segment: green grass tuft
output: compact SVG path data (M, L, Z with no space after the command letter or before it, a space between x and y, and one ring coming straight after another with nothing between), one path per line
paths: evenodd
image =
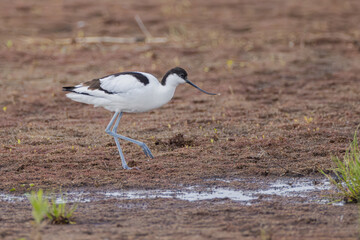
M41 188L37 193L33 191L32 191L30 196L28 197L30 202L32 206L32 215L34 219L36 224L38 225L42 222L48 211L48 201L45 197Z
M42 188L37 192L32 191L29 197L28 197L30 202L32 206L32 214L36 224L40 225L43 220L47 217L51 224L73 224L74 222L72 221L73 215L77 207L77 204L70 207L67 205L63 195L61 193L61 202L57 204L55 198L52 199L50 204L47 196L44 194Z
M71 221L73 214L77 207L77 205L76 204L71 207L66 206L66 201L63 195L61 193L61 202L57 204L55 198L53 198L49 207L49 211L48 211L47 215L49 219L52 224L73 224L76 222Z
M353 141L351 143L349 148L346 152L343 160L342 160L335 156L332 156L331 160L335 163L336 167L331 170L335 175L335 178L321 170L320 169L321 173L325 175L330 181L339 191L345 202L351 202L355 203L360 202L360 152L357 137L357 130L354 135Z

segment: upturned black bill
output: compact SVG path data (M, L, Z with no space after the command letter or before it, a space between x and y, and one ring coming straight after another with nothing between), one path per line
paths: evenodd
M203 90L190 81L186 79L186 82L192 86L196 88L202 92L210 95L217 95L219 94L212 93L206 92L208 91Z

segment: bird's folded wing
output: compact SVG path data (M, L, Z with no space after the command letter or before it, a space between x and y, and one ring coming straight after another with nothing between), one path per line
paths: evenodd
M141 89L145 87L144 83L142 83L139 79L132 75L124 74L122 75L112 75L99 79L100 81L100 88L102 89L99 89L111 94L117 94L126 93L132 91L132 90Z

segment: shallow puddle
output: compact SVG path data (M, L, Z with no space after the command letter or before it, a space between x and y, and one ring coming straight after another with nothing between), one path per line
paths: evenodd
M143 190L121 191L113 191L105 193L106 197L114 198L127 199L137 199L160 198L171 198L189 201L211 200L214 199L230 199L236 201L249 201L255 199L254 197L244 194L243 191L225 188L218 188L207 190L198 191L195 187L189 187L182 190L168 190L164 191L158 190Z
M0 201L10 202L14 202L21 201L25 200L27 198L24 196L18 196L13 194L1 193L0 194Z
M325 179L318 181L307 179L298 179L294 180L288 179L282 179L271 183L256 181L253 182L260 185L262 189L246 190L237 189L229 187L216 187L208 188L200 186L193 186L184 188L177 190L123 190L99 191L65 191L66 199L57 198L57 202L90 202L113 199L121 200L142 199L151 199L160 198L177 199L187 201L202 201L218 199L227 199L245 204L251 204L260 201L271 201L272 197L276 196L285 197L297 197L304 198L306 203L313 201L314 197L311 198L310 195L316 195L315 199L320 203L321 195L321 191L330 189L330 183ZM4 193L0 193L0 201L12 202L23 201L27 200L26 195L17 195ZM231 180L217 179L214 181L219 181L227 183L249 181L249 179L239 179Z
M326 180L319 181L309 180L286 181L282 180L279 180L271 184L269 188L265 190L258 190L257 192L258 194L269 195L273 195L293 197L297 196L301 197L301 196L305 197L310 192L314 192L331 189L330 188L330 183Z

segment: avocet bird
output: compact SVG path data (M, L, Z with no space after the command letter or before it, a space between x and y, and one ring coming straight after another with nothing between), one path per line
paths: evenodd
M176 87L180 84L187 83L205 93L211 95L217 95L204 91L187 79L187 72L179 66L168 71L164 76L160 82L152 75L148 73L138 72L123 72L110 75L97 79L92 80L72 87L63 87L63 91L70 91L66 96L75 101L94 105L96 107L102 107L115 113L105 130L105 132L114 137L121 158L123 169L131 169L127 164L121 149L118 139L122 139L139 145L143 150L147 157L153 158L152 153L145 143L117 134L117 130L121 117L124 112L132 113L145 112L160 107L170 101L174 94Z

